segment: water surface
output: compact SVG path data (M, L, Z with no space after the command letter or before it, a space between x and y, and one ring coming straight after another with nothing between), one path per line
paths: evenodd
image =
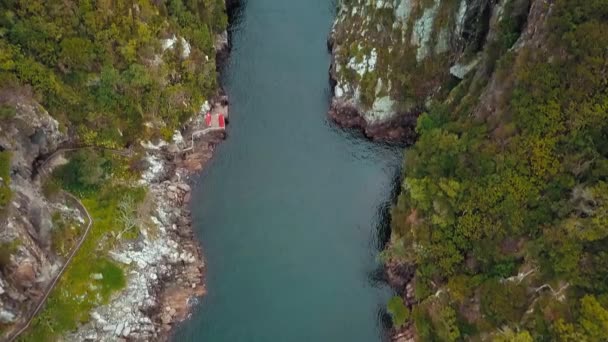
M386 285L373 279L372 275L378 268L379 229L402 157L400 149L374 144L335 127L326 118L330 95L327 71L331 60L326 50L326 39L335 12L332 0L251 0L244 3L233 24L233 50L222 76L222 82L230 96L232 106L228 140L221 144L194 189L192 209L196 228L207 260L207 294L191 320L178 330L175 340L219 342L328 341L370 342L382 340L383 328L378 316L391 293Z

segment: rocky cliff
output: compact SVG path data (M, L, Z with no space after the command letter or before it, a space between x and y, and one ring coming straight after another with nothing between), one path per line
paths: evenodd
M61 211L66 215L74 215L61 202L50 203L42 193L40 185L32 182L33 165L37 159L52 152L68 137L60 131L58 122L49 115L43 107L32 98L32 94L25 88L18 89L12 88L0 91L0 101L5 108L14 108L10 115L0 119L0 151L10 151L10 187L13 198L0 210L0 327L14 323L26 312L55 274L62 261L60 257L51 251L51 236L53 228L52 213Z
M329 41L333 61L330 72L334 93L330 115L340 124L363 128L368 136L387 140L413 142L415 119L435 99L441 99L468 74L481 70L488 75L492 72L496 58L514 43L526 22L529 4L527 0L362 0L340 1L337 17ZM493 55L484 61L484 53Z

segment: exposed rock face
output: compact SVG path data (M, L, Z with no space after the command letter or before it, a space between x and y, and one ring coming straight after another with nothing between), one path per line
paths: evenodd
M398 139L412 140L415 135L412 124L416 122L415 118L437 95L446 95L451 77L462 79L479 65L480 56L486 43L495 39L507 7L509 20L514 16L518 18L527 14L527 0L459 0L455 1L441 0L356 0L341 2L328 44L333 56L330 75L334 92L330 116L338 122L350 126L353 109L363 118L353 126L363 127L368 136L389 140ZM388 130L401 132L389 134L384 132Z
M11 163L10 167L11 179L10 187L13 194L11 202L0 216L0 246L4 259L0 267L0 324L10 324L15 322L28 310L34 299L38 297L48 282L56 272L62 261L50 252L50 233L52 228L51 213L54 209L41 193L39 185L31 182L32 166L36 159L56 149L68 137L59 130L59 125L32 97L26 89L4 89L0 94L0 104L16 109L14 116L2 119L0 123L0 150L11 150Z
M26 89L4 89L0 94L0 102L6 106L15 108L15 117L5 119L0 126L0 145L3 150L11 150L12 170L15 175L27 178L31 176L33 161L40 156L55 151L59 145L67 140L67 136L59 130L59 123L49 115L41 105L33 100L33 95Z

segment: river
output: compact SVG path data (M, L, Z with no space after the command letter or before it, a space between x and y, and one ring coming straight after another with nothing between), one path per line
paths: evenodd
M207 293L189 321L178 329L174 341L243 342L382 341L384 337L381 313L391 293L389 288L373 276L380 267L378 256L386 210L402 160L402 149L372 143L354 133L341 130L330 122L326 115L331 95L328 82L329 55L326 49L326 41L335 13L335 4L330 0L251 0L244 3L235 15L231 28L233 49L220 78L231 99L230 123L227 140L219 146L212 160L194 186L192 207L194 223L207 263Z

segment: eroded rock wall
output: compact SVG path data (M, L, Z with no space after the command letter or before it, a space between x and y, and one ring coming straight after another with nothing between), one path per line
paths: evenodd
M507 25L521 25L527 14L528 0L344 0L339 5L337 17L329 39L329 45L333 58L330 75L334 92L331 115L337 121L346 126L359 126L365 128L367 136L412 141L414 118L426 108L433 99L443 97L459 81L478 68L488 42L501 39L500 31Z
M2 262L0 266L0 324L9 325L20 319L56 273L62 261L50 251L52 223L51 212L55 210L42 194L40 186L31 180L34 162L41 156L52 152L66 139L66 135L60 131L58 122L49 115L40 104L35 101L27 89L3 89L0 95L0 102L5 106L15 108L14 115L2 118L0 125L0 151L10 151L10 187L13 197L0 214L0 245L2 249Z

